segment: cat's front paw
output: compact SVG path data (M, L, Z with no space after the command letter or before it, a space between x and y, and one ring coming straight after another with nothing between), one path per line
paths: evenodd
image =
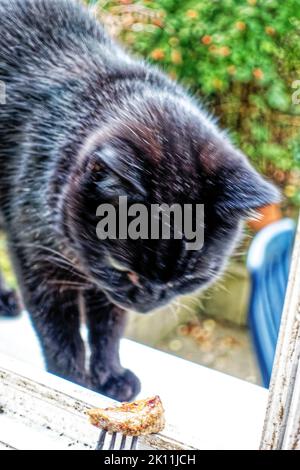
M121 373L116 374L101 374L97 376L92 378L93 385L93 389L98 392L111 398L121 402L125 401L129 401L133 400L140 390L141 386L140 382L136 375L128 369L124 369Z

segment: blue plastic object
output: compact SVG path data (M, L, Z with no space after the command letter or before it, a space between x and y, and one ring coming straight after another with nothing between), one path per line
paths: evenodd
M249 311L249 323L261 371L264 386L268 388L270 380L284 301L290 265L293 242L295 235L295 224L293 220L286 218L269 225L256 234L249 249L247 261L247 267L251 277L251 293Z

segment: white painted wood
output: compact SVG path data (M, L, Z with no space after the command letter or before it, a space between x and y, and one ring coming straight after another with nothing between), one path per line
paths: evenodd
M0 420L0 442L14 449L29 450L73 450L77 449L90 450L95 448L100 431L91 425L85 413L88 408L99 406L108 406L112 404L112 400L39 370L35 369L0 354L0 405L1 409ZM175 440L170 436L175 434L171 426L167 426L164 434L147 436L139 438L139 449L188 449L191 447Z
M123 339L121 346L121 355L124 365L130 368L141 378L142 386L140 397L144 397L159 393L165 406L168 425L164 434L164 440L184 442L184 446L188 446L200 449L257 449L259 445L267 401L267 391L260 387L136 343ZM43 384L51 389L58 389L69 397L77 397L82 401L93 406L103 406L105 398L50 375L42 372L42 361L39 348L28 318L25 314L21 319L0 321L0 352L23 361L17 367L15 362L11 369L20 375L29 366L32 380ZM84 444L94 444L95 436L91 430L87 431L85 418L75 413L77 422L84 423L84 434L88 437ZM65 419L67 423L71 415L73 421L72 405L68 405ZM34 405L35 409L42 409L44 401L39 399ZM49 449L55 445L49 435ZM0 368L3 367L3 358L0 358ZM55 412L47 411L50 416ZM24 390L17 392L24 395ZM84 398L77 395L84 393ZM0 403L3 396L0 392ZM48 410L49 404L46 400Z
M263 432L261 444L261 449L296 449L300 450L300 372L299 368L300 352L300 218L294 247L285 303L282 318L270 387L269 398L266 417Z

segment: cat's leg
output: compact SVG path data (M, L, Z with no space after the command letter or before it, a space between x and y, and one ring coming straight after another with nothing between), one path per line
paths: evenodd
M75 291L66 290L59 286L55 289L43 284L41 278L39 283L27 282L23 287L25 302L27 308L41 344L47 370L52 373L66 379L83 386L90 387L89 375L85 369L85 348L80 333L80 318L78 302L78 293ZM35 279L40 278L35 272Z
M119 401L127 401L132 399L136 396L140 389L140 383L137 377L129 370L122 367L120 363L119 352L119 343L124 330L126 319L126 312L120 308L112 304L102 292L95 289L92 289L85 292L85 306L89 332L89 339L91 351L90 369L92 385L95 390Z
M78 297L78 290L70 288L71 280L66 277L71 275L69 269L61 268L47 260L45 253L49 254L46 247L41 250L24 249L21 239L10 237L10 245L14 269L17 276L24 306L29 314L41 346L47 370L56 375L86 387L90 387L89 375L85 367L85 347L80 334L80 315Z
M8 289L7 288L0 272L0 317L5 317L10 318L18 316L20 312L20 308L16 293L12 290Z

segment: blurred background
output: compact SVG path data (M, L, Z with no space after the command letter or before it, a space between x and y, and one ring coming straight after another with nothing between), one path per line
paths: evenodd
M131 314L127 332L128 337L148 345L255 383L261 384L261 373L253 346L252 336L249 326L249 312L252 285L251 277L246 265L249 246L256 235L268 225L285 218L296 219L300 204L300 104L293 103L294 81L300 80L300 12L298 0L189 0L180 2L176 0L126 0L104 1L85 1L91 5L110 33L135 54L146 58L184 85L218 118L220 126L227 129L233 140L247 155L258 170L274 181L282 190L285 197L282 205L262 208L260 220L247 223L244 239L233 257L223 278L206 292L179 299L167 308L146 316ZM0 240L0 264L6 275L8 284L15 287L15 282L6 253L4 235Z

